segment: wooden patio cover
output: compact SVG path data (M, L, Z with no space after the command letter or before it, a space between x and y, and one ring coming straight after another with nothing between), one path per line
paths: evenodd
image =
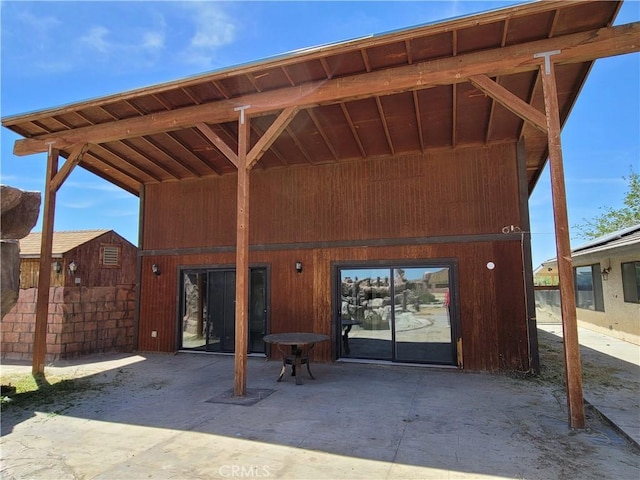
M570 425L584 425L577 331L561 152L560 131L596 58L640 51L640 23L611 27L622 2L559 2L533 3L306 50L172 82L38 112L3 118L2 124L25 138L16 142L14 152L17 156L48 152L42 255L33 373L44 373L49 258L56 192L76 164L138 196L146 184L238 173L237 228L236 395L244 395L246 387L246 300L247 296L249 183L251 169L315 164L525 140L528 189L531 193L549 157L550 161L565 336ZM68 159L58 172L58 156Z

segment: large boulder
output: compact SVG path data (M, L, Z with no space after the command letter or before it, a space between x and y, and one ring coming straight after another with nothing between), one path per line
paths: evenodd
M1 240L9 239L18 240L28 235L37 222L41 201L41 197L40 192L35 192L23 191L16 188L4 185L0 185L0 205L1 203L0 218L1 223L0 230Z
M5 185L0 185L0 220L1 274L0 278L1 306L0 310L2 317L15 305L19 292L20 262L18 240L25 237L35 225L38 218L41 201L41 196L39 192L29 192Z
M12 241L4 240L0 242L1 262L1 290L0 294L1 298L1 314L3 318L11 309L17 301L19 292L19 275L20 269L19 246L17 241Z

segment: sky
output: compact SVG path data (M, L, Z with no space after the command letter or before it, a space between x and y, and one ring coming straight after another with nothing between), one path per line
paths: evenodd
M303 48L396 30L521 3L491 1L299 2L95 1L1 1L0 72L0 113L2 117L36 111L165 82L257 60ZM597 60L562 132L562 140L569 222L572 227L603 212L603 207L621 208L630 171L640 172L640 53ZM139 198L80 168L75 169L57 194L55 230L111 229L138 245ZM12 154L14 141L21 137L1 128L0 183L27 190L44 190L46 154L17 157ZM529 200L534 270L543 261L556 256L550 183L547 167ZM614 24L640 21L640 0L631 0L624 3ZM586 242L571 228L572 248ZM41 217L33 231L41 231Z

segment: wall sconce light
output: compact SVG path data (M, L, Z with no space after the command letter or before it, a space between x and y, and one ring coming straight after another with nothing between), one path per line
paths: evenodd
M607 267L602 269L601 273L603 281L607 281L608 280L608 276L611 270L611 267Z
M62 265L59 261L55 261L52 265L52 270L58 275L61 273L62 269Z
M70 264L69 262L68 269L70 275L74 275L76 272L78 268L78 266L73 259Z
M302 262L300 261L296 261L295 264L295 268L298 273L301 273L303 269Z
M158 276L160 275L160 270L158 265L154 263L151 268L152 269L152 273Z

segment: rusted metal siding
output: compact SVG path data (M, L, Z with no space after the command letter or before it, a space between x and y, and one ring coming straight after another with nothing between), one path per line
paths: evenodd
M474 149L445 150L435 153L285 169L255 170L251 175L250 244L286 243L498 233L504 225L517 225L519 218L517 171L514 143ZM192 181L151 184L146 187L146 204L143 245L145 250L207 247L224 245L235 246L235 176L223 176Z
M520 242L513 240L487 242L370 247L336 248L274 251L252 251L249 258L252 264L270 265L270 332L299 331L313 331L334 336L332 301L332 262L392 260L403 260L456 258L458 266L458 293L463 350L462 355L464 368L474 370L495 370L499 369L524 370L528 369L528 346L522 260ZM141 310L140 314L139 349L145 351L176 351L176 324L178 304L177 286L179 266L193 265L204 266L234 265L235 253L151 256L143 258ZM315 354L319 361L330 361L335 358L335 347L334 342L318 345ZM150 271L153 263L160 265L162 273L157 277ZM296 273L294 266L296 260L303 261L303 273ZM486 265L491 260L497 267L493 270L487 269ZM151 331L157 331L157 337L152 337Z
M250 264L270 266L270 332L311 331L332 335L333 341L316 346L316 360L331 361L336 355L332 286L333 262L456 259L463 368L472 370L529 369L527 322L523 275L522 245L517 235L501 235L503 226L518 226L520 217L515 146L511 144L478 149L301 168L278 169L252 172ZM139 350L173 352L176 348L179 267L235 265L235 247L235 177L227 177L188 182L150 185L146 188L139 327ZM162 273L158 277L151 272L151 264L159 264ZM303 273L295 272L295 261L303 262ZM486 268L491 260L497 266L493 271Z

